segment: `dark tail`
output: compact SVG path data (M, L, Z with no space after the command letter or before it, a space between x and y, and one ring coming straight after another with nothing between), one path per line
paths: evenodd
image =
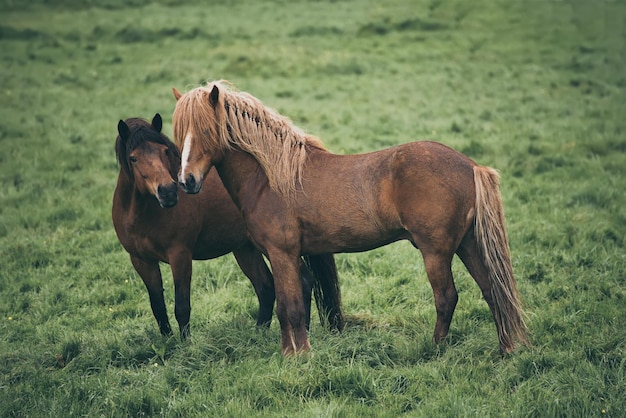
M483 258L484 263L487 268L495 309L494 313L500 341L500 347L503 352L512 352L517 342L529 345L523 311L512 269L501 198L499 190L499 175L495 170L482 166L474 167L476 190L476 206L475 233Z
M313 289L318 310L321 324L325 326L327 319L331 329L335 330L342 331L344 327L344 321L341 304L341 298L336 267L334 256L330 254L325 255L305 256L304 259L307 266L313 274L315 278Z

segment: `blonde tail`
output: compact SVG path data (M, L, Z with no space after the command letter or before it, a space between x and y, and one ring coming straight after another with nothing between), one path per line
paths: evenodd
M499 188L499 174L492 168L477 165L474 170L476 193L476 205L475 234L484 263L487 268L494 308L494 315L502 352L512 352L517 342L529 346L530 344L527 335L527 329L523 316L523 311L512 269L503 209Z

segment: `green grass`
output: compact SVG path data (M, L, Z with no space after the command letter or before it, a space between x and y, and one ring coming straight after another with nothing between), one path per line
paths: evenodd
M626 164L625 1L366 1L162 1L76 0L65 2L0 0L0 345L0 416L422 416L622 416L626 407ZM159 336L145 289L116 238L110 220L110 205L117 174L113 147L118 119L162 113L169 134L174 103L170 87L185 89L215 78L227 78L294 120L297 125L320 137L336 153L364 152L418 139L439 140L500 171L514 269L527 311L533 346L500 358L495 327L479 290L457 259L453 266L460 299L446 345L432 345L435 309L420 256L405 242L369 252L337 256L348 325L341 335L332 334L314 322L311 331L312 355L282 359L276 320L268 331L255 330L256 297L231 256L194 265L191 343ZM167 306L173 311L172 278L164 265Z

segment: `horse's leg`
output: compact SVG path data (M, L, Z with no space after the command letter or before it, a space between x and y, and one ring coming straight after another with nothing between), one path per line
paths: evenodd
M274 278L277 305L276 310L281 329L282 351L283 355L290 355L310 350L310 345L306 329L307 317L303 299L303 288L300 276L302 260L298 254L288 254L283 251L273 248L267 248Z
M190 300L190 289L192 273L192 256L190 252L186 250L174 253L171 257L169 261L172 271L175 290L175 316L179 325L180 336L183 341L190 336L190 331L189 327L191 307Z
M457 254L464 264L472 277L478 285L481 291L483 296L489 307L495 320L496 318L496 308L493 297L491 286L489 279L488 270L483 261L483 259L480 254L478 244L473 234L474 233L468 233L462 241L457 251Z
M458 299L458 295L453 280L451 268L452 255L446 253L432 252L422 250L423 257L428 278L433 291L437 316L433 339L435 343L439 343L447 336L452 318Z
M273 307L275 299L274 282L273 277L264 260L261 252L256 249L250 242L242 247L234 251L233 254L238 264L243 272L249 279L253 286L259 302L259 311L256 325L259 326L269 327L272 319Z
M146 261L131 255L131 261L135 269L143 280L148 292L153 314L157 322L162 335L171 335L171 327L168 318L163 292L161 272L159 266L158 261L154 260Z
M303 257L308 268L314 276L313 287L313 291L320 318L320 324L325 326L327 319L331 330L342 331L344 326L344 322L341 304L341 294L338 279L335 260L333 254L324 254L322 255L311 255Z

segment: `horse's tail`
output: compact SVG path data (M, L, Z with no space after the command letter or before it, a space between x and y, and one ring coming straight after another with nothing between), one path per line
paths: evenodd
M325 325L327 320L331 328L339 331L343 330L344 324L344 320L341 305L341 298L335 261L333 254L326 254L324 255L315 255L305 256L304 259L306 264L313 274L315 279L313 286L314 295L320 318L320 322Z
M506 352L512 352L517 342L529 346L523 311L512 269L503 209L499 188L499 173L489 167L475 166L474 171L476 194L475 234L484 263L488 271L488 278L490 283L494 317L497 327L501 351Z

